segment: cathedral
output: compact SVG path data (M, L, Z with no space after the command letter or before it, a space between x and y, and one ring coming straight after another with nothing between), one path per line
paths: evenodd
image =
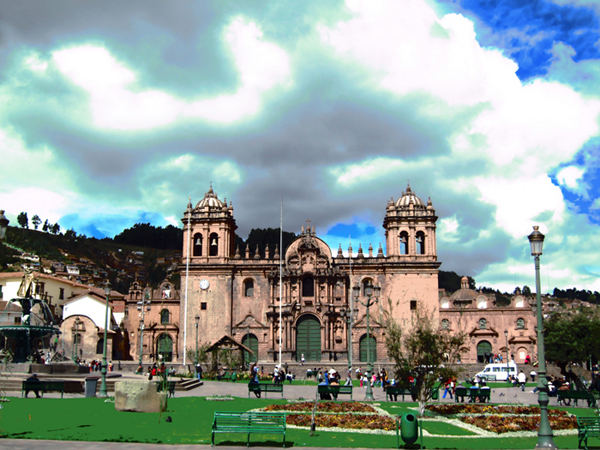
M266 362L278 361L280 351L282 361L344 361L351 357L355 363L366 362L368 346L373 361L386 361L384 319L390 316L401 324L408 324L418 308L425 308L437 321L439 312L438 273L439 265L436 249L436 215L431 200L424 202L408 187L398 200L390 199L382 210L386 240L385 251L380 244L375 252L371 244L365 252L360 243L355 253L351 247L344 256L341 246L334 252L316 235L314 226L303 227L299 237L281 254L279 247L258 249L251 256L249 249L234 248L236 224L232 205L219 199L212 187L194 207L190 201L183 216L183 261L180 268L181 276L179 323L177 336L169 336L183 341L173 353L173 361L182 362L184 348L193 349L197 339L202 343L214 343L224 339L234 340L252 351L247 354L248 359Z

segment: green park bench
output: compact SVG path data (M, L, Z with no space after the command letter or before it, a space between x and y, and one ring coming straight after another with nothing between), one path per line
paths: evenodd
M61 398L63 398L65 384L64 380L49 380L41 381L23 380L22 385L22 397L24 397L27 391L38 391L42 397L44 392L61 392Z
M491 397L491 388L473 388L457 387L455 391L455 402L464 402L464 398L468 397L470 402L475 402L478 398L480 402L489 402Z
M338 395L350 395L350 399L352 400L352 396L353 386L349 385L348 386L338 385L318 385L318 392L319 396L322 394L328 394L332 395L335 400L337 400Z
M596 398L593 392L585 390L557 390L557 404L568 403L564 401L568 399L570 404L570 400L574 400L574 406L578 406L578 400L586 400L588 403L588 407L595 407L597 403Z
M395 386L387 386L385 391L386 393L386 401L390 401L390 398L394 397L396 398L401 395L404 402L405 395L411 396L410 397L413 402L416 400L416 392L412 388L408 389Z
M256 397L260 398L262 391L266 394L269 392L274 392L281 393L281 398L283 398L283 384L263 383L248 383L248 397L250 397L250 392L255 393ZM267 396L265 394L265 399Z
M286 413L268 412L215 412L212 426L211 445L214 447L215 433L242 433L247 434L247 446L250 446L250 433L261 434L283 434L283 447L285 447L286 417Z
M587 450L587 441L589 437L593 437L600 438L600 417L577 417L578 431L578 437L579 439L578 448L581 448L582 441L585 446L585 450Z

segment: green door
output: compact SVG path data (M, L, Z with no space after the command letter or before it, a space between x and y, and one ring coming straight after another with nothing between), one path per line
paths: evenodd
M369 362L367 356L368 353L367 348L367 343L368 341L370 345L370 350L369 348L371 362L377 362L377 349L376 342L375 338L371 335L369 337L369 342L365 333L360 340L360 350L359 354L360 362Z
M162 355L164 362L171 362L173 354L173 342L171 337L167 334L163 334L158 338L157 347L157 359L159 359L159 355Z
M321 361L321 328L320 323L316 317L308 315L303 317L299 320L297 325L296 348L296 358L299 362L304 354L305 361Z
M482 341L477 344L477 359L479 363L488 363L489 361L489 355L491 354L492 350L492 345L487 341Z
M251 349L255 354L250 354L249 352L243 351L244 363L247 365L258 361L258 340L256 336L252 334L245 334L242 340L242 344L247 347Z

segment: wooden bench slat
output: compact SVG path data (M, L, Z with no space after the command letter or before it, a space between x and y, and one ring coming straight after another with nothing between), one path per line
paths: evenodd
M283 434L283 445L285 448L286 418L286 413L260 412L225 412L219 411L214 413L211 443L214 447L214 439L215 433L246 433L249 446L250 436L251 433L258 434Z
M283 384L261 383L248 383L248 397L250 397L250 392L254 393L258 392L260 394L256 396L259 397L262 392L266 393L271 392L281 393L281 398L283 398Z
M61 392L61 399L64 395L64 388L65 384L64 380L41 380L37 381L27 380L23 380L22 385L22 398L27 391L39 391L43 398L43 393L48 392Z

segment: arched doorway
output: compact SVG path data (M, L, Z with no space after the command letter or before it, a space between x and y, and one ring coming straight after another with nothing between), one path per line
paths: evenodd
M485 363L489 362L490 355L492 352L492 344L487 341L482 341L477 344L477 362L481 363Z
M368 363L368 350L370 354L370 358L371 362L377 362L377 349L376 340L372 334L369 335L369 339L367 341L367 336L366 334L361 337L359 344L359 356L360 362ZM369 343L369 348L367 344L367 343Z
M321 328L319 320L310 314L299 319L296 329L296 360L300 361L303 354L306 361L321 361Z
M258 341L257 337L253 334L246 334L242 339L242 344L247 347L251 349L254 353L254 355L246 351L243 351L243 361L245 365L251 364L258 361Z
M157 340L157 352L156 359L159 360L159 355L162 355L164 362L172 362L173 356L173 340L169 335L165 333L160 335Z

